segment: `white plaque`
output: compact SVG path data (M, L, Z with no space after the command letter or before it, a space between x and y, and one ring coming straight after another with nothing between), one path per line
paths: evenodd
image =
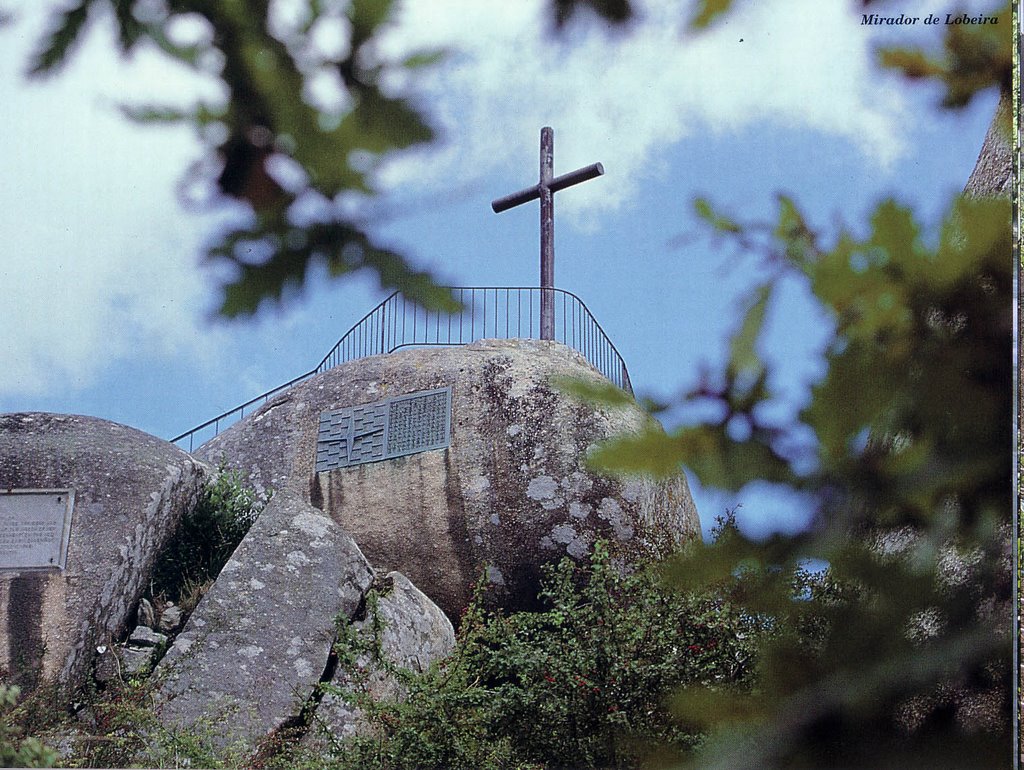
M0 491L0 570L50 568L65 569L66 563L74 496L73 490L66 489L22 490Z

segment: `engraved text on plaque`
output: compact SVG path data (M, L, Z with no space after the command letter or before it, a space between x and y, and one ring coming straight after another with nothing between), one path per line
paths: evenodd
M399 396L376 403L328 411L321 414L318 434L316 472L399 457L425 451L447 447L450 443L451 397L450 387Z
M0 491L0 569L65 568L69 538L74 494L72 490L22 490Z

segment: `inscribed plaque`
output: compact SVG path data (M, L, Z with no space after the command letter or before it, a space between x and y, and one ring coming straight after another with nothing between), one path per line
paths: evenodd
M317 472L398 457L448 446L450 442L451 400L450 387L402 395L375 403L323 412L320 416L316 461Z
M14 569L56 568L65 569L66 563L74 496L73 490L64 489L60 490L22 490L0 491L0 570Z

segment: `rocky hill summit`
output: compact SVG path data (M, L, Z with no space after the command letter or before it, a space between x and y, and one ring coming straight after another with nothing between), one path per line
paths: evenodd
M289 389L191 454L131 428L92 418L37 413L0 415L0 664L5 678L27 690L52 688L61 708L69 708L85 690L148 677L149 715L172 734L206 734L220 750L246 757L278 732L315 721L310 746L366 729L358 708L322 688L325 683L367 682L371 697L402 697L396 669L421 671L453 650L456 623L482 577L490 603L515 611L535 604L542 568L566 556L585 561L597 540L606 541L621 569L645 563L699 534L697 514L683 475L663 481L604 477L587 466L588 451L607 438L642 428L650 418L634 403L614 407L588 404L560 391L556 377L606 382L581 355L558 343L523 340L487 340L456 348L414 349L348 362ZM230 477L251 488L265 506L210 584L187 588L203 595L193 611L151 594L161 562L217 479ZM378 656L338 660L336 641L353 633L369 637ZM193 545L198 550L221 535L213 522Z

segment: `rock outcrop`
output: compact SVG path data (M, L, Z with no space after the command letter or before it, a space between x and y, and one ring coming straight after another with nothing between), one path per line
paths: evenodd
M131 621L155 557L185 511L195 505L208 472L203 465L172 444L129 427L90 417L41 413L0 414L0 490L70 490L74 493L65 567L21 569L0 566L0 674L0 678L31 688L45 681L69 688L85 682L98 647L107 646L125 631ZM11 495L5 502L13 512L4 520L13 527L19 519L19 496Z
M640 562L677 543L700 535L697 515L683 475L665 482L612 479L590 472L585 461L589 449L605 438L640 429L648 418L637 406L606 408L584 404L560 392L550 381L557 375L603 382L600 374L577 352L559 343L528 340L486 340L455 348L414 349L348 362L291 388L200 448L196 456L240 470L257 489L289 488L328 514L352 535L375 567L403 572L452 618L468 604L472 586L485 570L493 598L512 609L532 607L542 566L566 555L584 557L597 537L611 540L615 554L628 562ZM316 472L319 418L322 412L379 402L387 398L439 388L451 389L450 446L372 463Z
M154 672L158 720L170 730L186 729L209 739L218 750L233 748L248 754L268 735L298 718L324 673L335 637L336 623L347 623L360 607L374 573L355 543L337 524L289 490L279 490L259 516Z
M1011 97L1005 93L1000 101L983 143L978 159L965 187L965 193L974 196L992 196L1010 198L1013 182L1012 122L1010 118L1012 107Z

